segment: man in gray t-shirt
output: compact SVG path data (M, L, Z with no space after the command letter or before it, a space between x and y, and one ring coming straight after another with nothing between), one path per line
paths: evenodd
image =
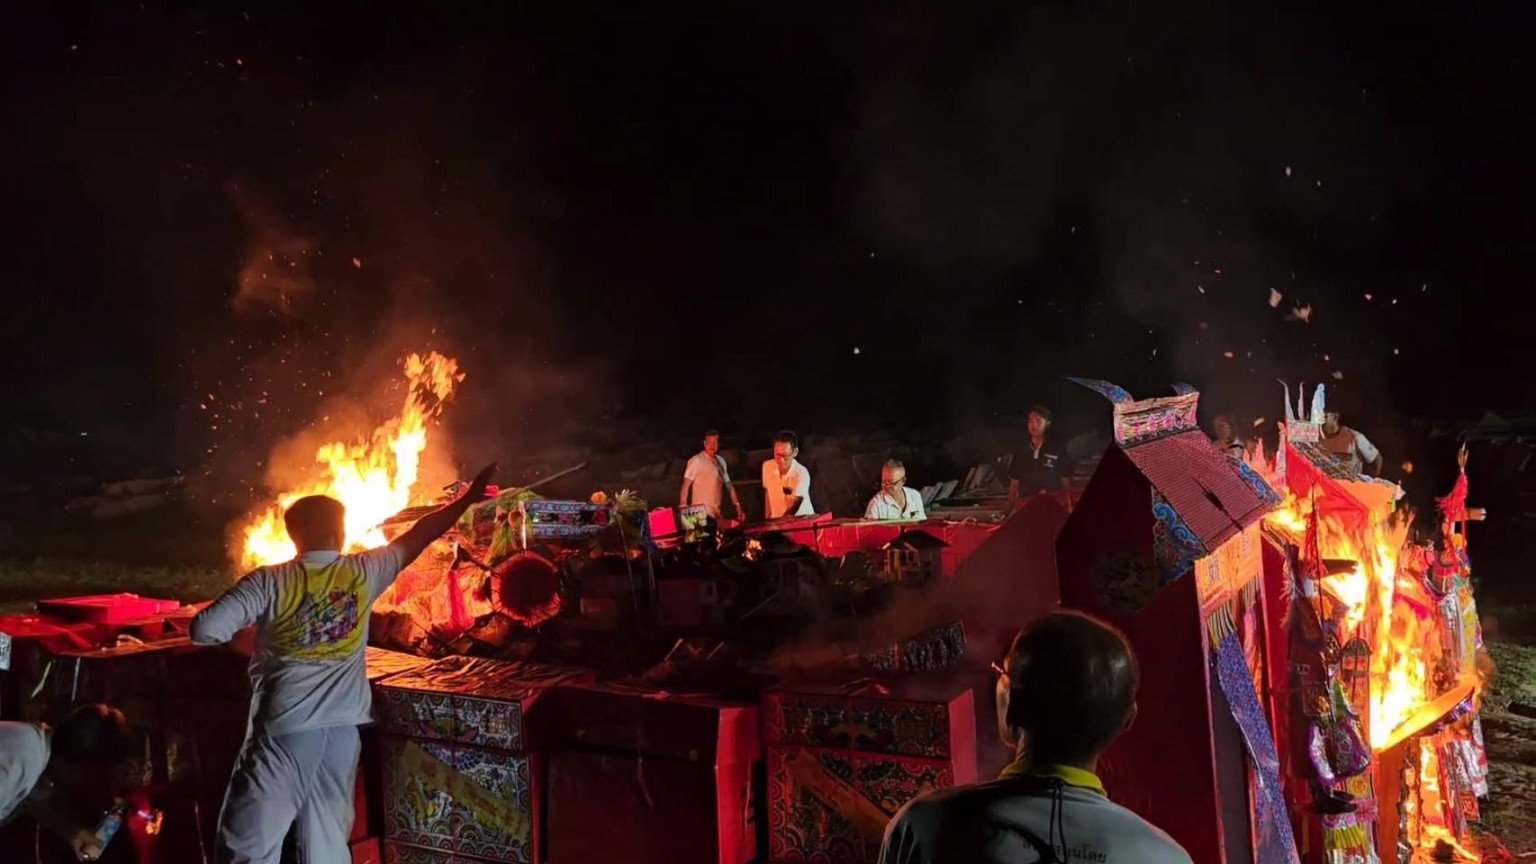
M907 803L888 824L880 864L1060 864L1072 860L1128 864L1192 864L1189 855L1166 834L1127 809L1111 802L1094 771L1099 756L1135 717L1136 662L1123 636L1102 622L1072 611L1048 614L1021 631L999 672L996 691L999 729L1005 740L1016 747L1017 758L996 781L933 791Z
M451 528L470 505L483 499L494 466L487 466L458 499L425 516L388 546L356 554L341 554L345 538L343 504L325 496L312 496L295 501L284 514L285 526L299 554L293 561L255 569L195 617L189 634L196 644L226 643L245 627L256 625L257 644L250 663L252 699L247 738L229 785L219 823L219 859L237 864L277 864L288 828L294 825L304 862L350 861L347 843L353 820L355 781L360 745L357 727L371 719L371 700L364 660L371 604L430 543Z

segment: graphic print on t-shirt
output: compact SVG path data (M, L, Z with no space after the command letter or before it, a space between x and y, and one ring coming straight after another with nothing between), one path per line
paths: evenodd
M361 646L364 631L359 622L368 605L366 576L361 569L339 558L335 563L316 569L306 568L303 579L281 584L270 631L270 647L275 653L288 658L307 660L331 660L349 656Z

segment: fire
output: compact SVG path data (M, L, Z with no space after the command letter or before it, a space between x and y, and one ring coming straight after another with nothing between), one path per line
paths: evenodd
M1363 527L1351 532L1340 519L1319 518L1318 540L1322 558L1355 561L1351 570L1322 578L1320 587L1340 608L1341 642L1359 635L1371 648L1370 676L1369 737L1372 749L1381 752L1401 740L1400 728L1431 699L1428 689L1428 666L1421 651L1430 634L1414 612L1399 603L1399 593L1416 590L1408 578L1398 579L1398 557L1408 530L1406 522L1373 512ZM1271 525L1299 539L1306 531L1309 504L1288 493L1283 505L1267 517Z
M314 456L321 477L309 486L285 493L259 513L242 529L241 564L246 569L291 559L296 551L283 526L282 513L297 499L311 495L328 495L341 501L346 507L346 547L350 550L374 548L387 542L378 526L390 516L409 506L428 436L427 422L439 414L463 375L454 359L432 352L424 356L412 353L403 362L408 391L400 413L376 428L368 439L351 442L333 442L320 447Z
M1418 794L1424 805L1418 807L1423 823L1419 844L1421 848L1432 849L1439 843L1445 843L1458 856L1458 860L1477 862L1482 860L1482 856L1478 851L1466 847L1459 842L1455 833L1450 827L1435 818L1436 814L1443 813L1446 805L1455 803L1445 801L1445 794L1441 787L1441 764L1435 748L1427 740L1418 745L1418 761L1417 772L1420 782Z

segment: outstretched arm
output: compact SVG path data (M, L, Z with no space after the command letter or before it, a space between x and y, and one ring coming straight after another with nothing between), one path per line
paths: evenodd
M189 626L189 635L193 643L208 645L229 642L242 630L254 624L267 606L267 579L263 570L256 570L244 577L196 615Z
M496 469L496 464L492 463L481 470L471 482L467 490L457 499L422 517L409 529L390 544L400 550L402 557L402 566L407 565L422 553L431 543L450 529L467 510L470 506L483 500L487 486Z

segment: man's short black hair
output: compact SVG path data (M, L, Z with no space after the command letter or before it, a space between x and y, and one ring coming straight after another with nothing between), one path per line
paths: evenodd
M52 754L74 764L93 767L107 767L121 762L129 756L130 743L125 720L121 711L102 703L81 704L53 729L51 741Z
M284 524L289 537L300 550L322 549L345 539L345 508L342 502L328 496L314 495L298 499L284 512Z
M1048 423L1053 421L1053 416L1051 411L1047 406L1037 404L1031 406L1026 414L1037 414Z
M791 449L798 450L798 437L796 433L790 430L781 430L774 435L772 439L772 444L782 443L786 443L790 445Z
M704 431L702 438L707 438L711 437L719 437L720 433L718 429L708 429Z
M1008 722L1023 731L1031 760L1076 765L1094 759L1122 732L1133 713L1139 675L1136 661L1126 638L1111 625L1079 612L1059 611L1044 616L1022 629L1012 645L1008 670L1010 688Z

